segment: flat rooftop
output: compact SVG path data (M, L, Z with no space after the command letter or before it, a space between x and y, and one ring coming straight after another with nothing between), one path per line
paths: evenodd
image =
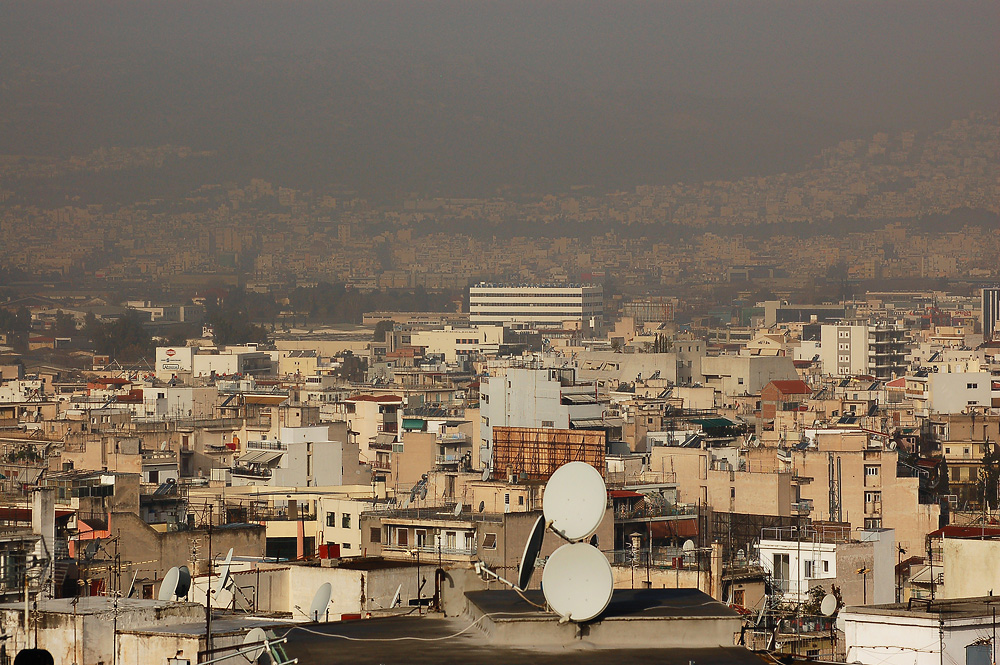
M930 618L968 618L992 616L993 610L1000 610L1000 596L983 596L979 597L948 599L941 599L930 601L915 601L911 603L898 603L863 606L852 606L844 609L853 614L880 616L892 616Z
M412 616L383 618L325 624L305 624L288 632L287 654L301 663L324 663L343 662L358 665L429 665L483 663L510 665L598 664L655 663L666 665L689 665L692 661L700 665L760 665L766 661L742 647L732 647L703 649L593 648L585 643L574 646L511 647L492 643L487 635L478 630L471 618L445 618L434 615L424 617Z

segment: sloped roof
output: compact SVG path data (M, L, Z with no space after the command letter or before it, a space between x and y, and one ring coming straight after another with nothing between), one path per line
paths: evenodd
M806 382L799 380L775 380L770 382L770 385L772 385L776 388L783 394L812 394L812 390Z

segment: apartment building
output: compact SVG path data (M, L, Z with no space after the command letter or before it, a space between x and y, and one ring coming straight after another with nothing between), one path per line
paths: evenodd
M531 428L572 429L590 429L603 427L604 406L598 400L596 383L577 383L575 367L544 367L541 363L527 362L524 363L491 367L492 376L482 378L480 386L480 403L481 435L484 445L481 457L484 461L491 460L493 444L493 428L498 426Z

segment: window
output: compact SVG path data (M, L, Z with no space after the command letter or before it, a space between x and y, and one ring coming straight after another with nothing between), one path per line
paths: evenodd
M736 492L735 487L731 487L730 490L730 497L731 499L735 499L736 496Z
M381 527L370 527L370 541L373 543L381 543Z
M326 520L326 527L336 527L336 513L332 512L327 513Z
M733 590L733 602L735 605L742 606L745 604L745 590L741 589Z
M743 385L744 383L744 379L743 377L739 377L737 381L738 385Z
M950 455L951 451L950 447L946 447L945 449L945 453Z
M554 421L548 420L542 420L540 425L544 428L553 428L554 426Z
M496 544L497 538L496 533L485 533L483 540L483 545L484 549L488 549L492 550L496 549Z
M813 578L814 576L814 562L810 560L805 560L803 563L803 576L808 579Z
M509 506L510 502L510 494L505 492L504 497L504 504Z
M978 383L967 383L967 389L978 389Z
M865 465L865 474L868 476L878 476L880 472L880 467L875 465Z
M416 547L426 547L427 543L427 534L426 530L415 530L415 535Z
M881 500L881 492L865 492L865 503L871 504L872 503L879 503Z
M341 523L342 528L348 529L351 528L351 513L343 513L342 516L342 525Z
M399 528L401 529L397 529L397 545L402 546L408 546L408 530L404 528Z
M825 560L821 563L823 563L823 570L824 574L829 572L829 561Z
M340 548L346 550L351 549L351 545L348 543L343 543Z
M524 504L524 497L523 495L519 495L518 498L518 504L519 506L523 506Z
M881 518L865 518L865 529L881 529Z

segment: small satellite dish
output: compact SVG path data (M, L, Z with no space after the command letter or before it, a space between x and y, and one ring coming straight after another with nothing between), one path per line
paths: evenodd
M94 559L100 546L100 539L91 540L85 547L84 550L85 559L90 560Z
M220 592L227 587L231 579L230 574L230 569L233 553L233 548L230 548L225 559L221 565L219 571L219 581L215 592Z
M320 617L324 616L331 599L332 593L332 586L330 582L326 582L317 589L310 607L309 614L310 620L316 622L320 622Z
M160 445L160 449L161 451L165 451L167 450L168 442L166 441L162 441Z
M478 511L479 513L483 513L485 509L485 501L481 501L478 507Z
M169 569L161 583L159 591L157 596L159 601L169 601L173 600L179 579L179 570L176 566Z
M484 483L490 479L490 470L487 466L487 468L484 468L481 479Z
M428 492L427 485L425 484L421 486L420 491L420 499L424 501L427 497Z
M406 497L403 502L400 508L406 510L409 506L411 501L411 497Z
M584 462L574 461L559 467L552 475L545 488L543 496L543 512L547 522L551 522L553 531L565 539L574 542L587 539L596 532L605 515L607 500L607 493L604 481L599 472L592 466Z
M244 648L250 645L256 645L252 651L248 651L243 654L249 662L253 663L257 661L264 652L265 648L264 642L268 639L265 632L261 627L257 627L250 630L246 635L243 641Z
M536 565L537 558L543 542L545 529L545 517L543 515L538 517L528 537L518 570L518 575L517 588L523 591L528 587Z
M821 602L820 610L823 615L828 616L832 616L836 610L838 602L835 596L831 594L826 594Z
M692 552L696 549L696 545L693 540L688 539L682 544L682 549L684 553L688 553Z
M401 603L401 583L397 588L389 608L395 607Z
M175 593L178 598L183 597L187 597L191 584L191 577L189 568L186 566L181 566L178 568L179 574L178 581Z
M454 515L458 517L461 513L463 508L463 504L461 503L457 503L454 510Z
M612 569L605 555L587 543L572 543L561 546L550 556L543 570L542 587L545 598L550 607L559 615L574 622L589 621L602 613L610 602L614 585Z

